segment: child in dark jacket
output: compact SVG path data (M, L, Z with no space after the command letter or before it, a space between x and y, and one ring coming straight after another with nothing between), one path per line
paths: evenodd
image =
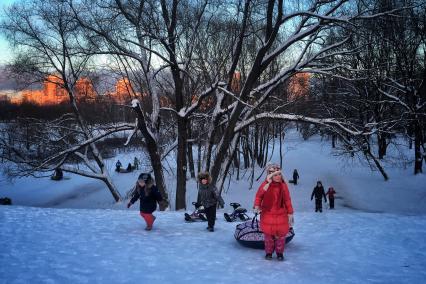
M157 188L153 183L153 179L149 173L143 173L139 175L133 195L127 206L128 209L132 205L139 199L140 201L140 213L141 217L145 220L147 227L144 229L150 231L156 218L152 213L156 210L157 203L163 200L162 196Z
M311 201L315 195L315 212L322 212L322 197L323 197L326 204L327 200L325 193L324 188L321 181L317 181L317 184L313 191L311 195Z
M207 230L213 233L215 224L216 214L216 209L218 202L222 209L224 205L224 201L218 193L217 188L211 184L211 178L208 172L200 172L198 176L199 183L199 190L198 194L197 201L202 206L198 209L204 209L205 211L208 222Z

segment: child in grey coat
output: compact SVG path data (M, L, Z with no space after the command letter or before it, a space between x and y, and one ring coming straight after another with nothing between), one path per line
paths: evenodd
M198 175L199 186L199 190L198 194L197 201L201 205L200 209L204 209L208 222L207 230L213 233L215 224L216 214L216 209L218 202L222 209L224 205L224 201L219 194L217 188L211 182L211 178L209 172L200 172Z

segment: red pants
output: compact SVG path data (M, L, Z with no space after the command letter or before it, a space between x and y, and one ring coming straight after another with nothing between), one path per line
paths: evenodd
M156 218L152 213L146 213L140 212L141 217L144 219L147 225L146 229L152 229L153 224Z
M285 245L285 237L278 237L266 234L264 234L265 251L267 254L271 254L274 252L283 254Z

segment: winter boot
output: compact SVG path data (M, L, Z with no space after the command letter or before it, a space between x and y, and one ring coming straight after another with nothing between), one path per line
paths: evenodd
M281 253L277 253L277 258L279 261L283 261L284 259L283 254Z
M265 255L265 259L268 260L272 260L272 254L268 253Z
M212 227L208 227L208 231L213 232L214 232L214 228Z

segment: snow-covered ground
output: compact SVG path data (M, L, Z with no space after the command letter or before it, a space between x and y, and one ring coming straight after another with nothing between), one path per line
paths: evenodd
M0 206L0 283L236 283L426 283L426 244L423 239L426 234L426 175L413 176L411 167L406 170L387 168L391 178L387 183L378 173L373 173L356 163L349 164L332 156L328 143L323 145L319 138L302 141L294 131L286 135L284 170L289 180L294 167L298 169L301 177L299 185L290 187L295 213L295 236L285 249L285 262L263 260L263 251L241 247L233 237L236 223L226 223L222 213L231 211L230 205L218 211L215 233L207 232L205 223L184 223L183 212L156 212L157 218L153 231L147 232L135 205L129 210L125 209L125 203L113 204L112 198L101 182L93 181L80 177L68 175L69 179L57 182L46 179L21 179L12 184L5 181L0 181L0 197L10 196L15 206ZM248 172L240 181L232 181L224 196L226 203L237 202L250 209L259 181L255 181L254 188L249 190ZM313 213L314 204L309 198L317 179L322 181L325 187L333 186L337 192L336 210L325 209L323 213ZM133 185L139 172L118 175L111 170L112 177L123 194ZM187 202L195 200L197 189L194 181L189 179ZM119 157L124 165L133 160L134 154L123 154ZM174 178L167 177L171 197L173 196ZM114 159L106 162L112 170ZM261 170L256 169L255 177L260 176Z

